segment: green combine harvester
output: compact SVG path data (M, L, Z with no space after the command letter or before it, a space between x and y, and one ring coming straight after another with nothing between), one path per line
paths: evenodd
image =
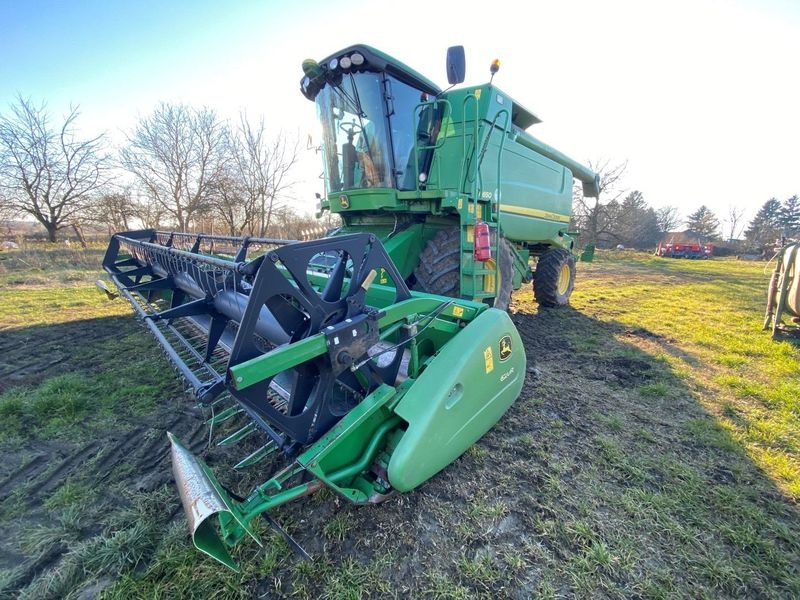
M413 490L455 460L499 420L522 391L527 360L520 337L506 311L513 290L530 281L540 305L566 305L575 283L574 239L568 233L574 177L582 181L585 195L598 194L597 175L523 131L540 119L491 84L442 90L421 75L375 49L358 44L318 62L304 61L301 92L316 104L321 127L327 194L318 208L339 213L344 225L330 237L308 242L249 237L239 238L141 230L113 235L103 265L203 405L214 408L210 426L244 415L248 423L219 443L227 445L255 436L264 441L235 467L267 469L273 474L243 498L230 491L201 460L170 434L174 473L196 547L233 569L238 568L228 550L248 536L260 542L252 522L261 515L302 552L269 516L271 509L325 487L356 504L380 502L393 493ZM464 81L464 48L448 50L447 73L451 86Z

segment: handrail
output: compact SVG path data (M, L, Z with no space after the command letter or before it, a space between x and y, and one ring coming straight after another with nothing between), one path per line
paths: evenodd
M422 191L420 187L420 153L423 151L431 151L440 149L444 144L445 138L439 135L442 129L441 125L447 117L451 117L452 113L452 106L448 99L439 98L432 102L422 102L416 105L412 115L412 130L415 131L414 147L415 179L415 190L418 192ZM418 127L415 117L418 113L418 109L423 108L434 107L441 103L444 107L440 125L433 144L420 145L417 133ZM425 187L430 179L430 173L426 173Z

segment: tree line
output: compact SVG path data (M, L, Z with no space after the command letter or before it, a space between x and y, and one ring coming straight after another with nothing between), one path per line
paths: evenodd
M782 238L800 238L800 200L796 194L782 202L774 198L767 201L748 225L743 222L744 209L732 205L722 220L706 205L702 205L686 217L681 219L676 206L652 207L645 201L643 193L637 190L629 191L621 186L628 163L612 164L608 161L589 161L591 168L600 174L600 192L597 198L584 198L581 187L576 185L573 201L572 227L579 232L582 243L611 247L618 245L632 248L649 249L654 247L669 234L680 231L693 240L726 244L737 249L758 252L766 251Z
M795 239L800 239L800 197L794 195L782 202L773 197L764 203L750 223L745 232L746 239L754 247L764 249L771 247L778 241L790 238Z
M81 137L77 129L78 109L73 107L61 120L54 120L45 105L20 97L0 117L0 220L24 216L38 220L53 243L62 229L89 224L121 232L141 225L149 228L223 232L232 235L294 238L319 224L297 214L288 201L293 182L291 173L298 160L299 143L282 132L270 138L263 118L252 120L243 112L234 123L221 119L213 109L161 102L150 115L140 118L119 149L111 148L105 136ZM651 207L640 190L627 191L622 185L627 163L589 162L601 177L599 197L585 199L579 190L574 194L572 227L580 232L582 244L651 248L680 226L696 240L733 243L744 232L744 249L763 252L782 237L800 237L800 201L797 194L781 202L774 197L767 201L745 228L742 208L731 207L722 222L705 204L682 220L675 206Z
M19 96L6 113L0 115L0 218L32 217L46 229L48 241L55 242L63 228L91 224L121 231L140 226L191 231L202 227L233 235L270 236L281 232L282 236L314 225L294 211L287 201L294 182L290 175L298 160L299 144L282 131L270 138L263 118L252 119L242 112L234 124L220 118L213 109L161 102L150 115L140 118L120 148L111 148L105 135L82 137L77 127L79 111L73 107L61 120L55 120L44 103L39 104Z

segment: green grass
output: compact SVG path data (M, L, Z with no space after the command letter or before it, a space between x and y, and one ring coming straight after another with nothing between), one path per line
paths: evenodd
M125 415L146 415L155 407L159 397L176 394L178 390L175 380L151 381L152 364L158 355L153 348L147 346L149 340L138 332L126 338L102 341L91 352L108 352L109 359L100 371L100 365L86 365L93 370L56 375L38 384L12 388L0 395L0 442L34 438L79 440L93 430L104 431L113 426ZM84 351L78 348L71 359L80 362ZM144 345L143 353L137 349Z
M329 490L279 509L272 515L316 557L312 564L296 558L282 537L261 521L255 524L265 546L245 542L233 550L242 572L229 571L192 548L166 460L156 488L136 492L140 473L123 459L94 478L86 474L125 436L141 429L140 444L160 439L167 420L182 415L195 424L202 416L183 400L168 404L183 391L150 339L137 327L124 302L109 302L93 288L103 251L35 250L3 255L0 264L0 328L10 350L0 363L14 379L0 394L0 449L17 457L20 470L47 455L46 469L6 491L0 500L0 518L8 547L30 558L54 555L50 565L27 575L22 565L0 571L0 595L25 598L73 598L92 589L102 598L448 598L787 598L800 596L800 424L800 349L761 331L765 282L762 264L726 260L696 261L662 259L630 252L597 252L595 263L581 264L571 309L539 310L531 301L530 287L515 293L515 320L526 347L529 374L522 396L494 429L457 461L419 489L377 506L351 507ZM230 471L244 449L208 452L213 469L227 481L263 482L262 465L237 475ZM101 443L96 456L41 492L62 461L61 451L94 442Z
M69 479L45 500L43 504L45 508L52 511L75 506L85 509L96 498L96 491L87 484L78 482Z
M347 514L343 513L335 516L327 523L323 529L323 534L328 538L333 540L342 541L346 538L348 532L351 528L351 524Z
M91 245L88 249L74 248L44 244L33 244L20 250L0 252L0 286L21 288L41 286L50 289L55 285L70 285L97 280L97 269L105 253L105 247L95 244Z
M0 442L30 439L78 439L87 435L87 429L102 431L111 427L124 416L150 414L160 398L181 393L176 379L154 376L165 364L152 342L131 317L129 305L122 301L111 302L92 284L101 274L102 250L68 250L60 249L7 252L0 257L0 330L6 343L0 369L9 368L10 379L0 390Z
M629 337L625 340L647 354L664 358L685 384L703 391L701 400L720 428L773 478L783 491L796 500L800 497L800 462L797 451L800 440L800 362L797 348L788 341L773 341L768 333L761 331L767 278L764 274L764 264L730 260L694 261L667 259L632 253L599 253L595 263L582 265L582 276L572 302L573 306L605 322L610 321L649 332L647 337ZM672 392L665 381L640 386L640 394L665 397ZM625 285L616 285L617 277L624 277ZM786 448L794 450L794 456L785 456ZM604 297L602 304L595 301L598 296Z

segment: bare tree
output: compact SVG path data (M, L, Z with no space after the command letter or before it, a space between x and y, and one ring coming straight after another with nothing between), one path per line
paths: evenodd
M744 227L744 223L741 221L744 214L744 209L733 205L729 205L727 217L725 219L725 223L727 223L729 232L728 241L732 242L737 239L742 234Z
M11 105L9 114L0 116L0 194L4 199L5 212L30 215L45 227L50 242L56 242L58 230L75 222L81 212L86 209L93 194L107 182L109 158L106 154L103 135L83 140L77 135L76 124L79 114L77 107L71 107L60 126L52 126L45 103L37 106L29 99L18 97L16 103Z
M196 215L209 211L211 191L215 183L215 179L221 175L226 158L225 148L226 128L214 111L206 108L196 109L183 105L161 103L149 117L141 118L121 153L121 164L133 174L147 197L162 209L164 213L172 217L180 230L185 232Z
M241 113L237 129L231 134L230 142L235 166L235 176L244 191L244 211L246 222L244 226L250 234L266 235L274 212L285 195L294 184L289 178L289 173L298 160L298 140L289 140L285 133L281 132L270 141L267 137L265 123L263 118L253 125L245 113Z
M147 198L134 198L132 206L133 216L140 221L143 227L150 229L162 229L166 227L169 215L164 207L151 201Z
M1 187L0 188L0 222L5 221L12 219L14 215L14 211L12 211L11 206L10 200L5 196Z
M681 222L682 222L678 215L678 211L677 207L671 206L666 206L656 209L656 217L659 229L662 234L665 234L676 229Z
M610 164L610 160L589 161L589 165L600 177L599 195L595 198L587 198L583 196L582 189L578 187L573 194L573 208L577 223L585 234L586 243L596 244L601 237L612 232L614 228L614 215L617 211L607 209L611 205L618 206L619 200L627 190L621 187L621 182L627 167L627 161L613 165Z
M299 214L289 206L281 206L274 210L272 229L268 234L271 237L281 237L285 239L299 240L314 239L325 236L326 228L323 222L313 217L303 214Z
M248 234L253 234L253 224L255 220L255 208L246 191L241 181L236 177L235 170L231 170L216 179L212 191L211 198L213 214L222 219L231 236L242 235L246 230Z
M100 195L95 202L90 221L102 226L108 226L110 232L119 232L131 230L131 222L136 216L136 207L129 189L123 189L118 191L108 191Z

